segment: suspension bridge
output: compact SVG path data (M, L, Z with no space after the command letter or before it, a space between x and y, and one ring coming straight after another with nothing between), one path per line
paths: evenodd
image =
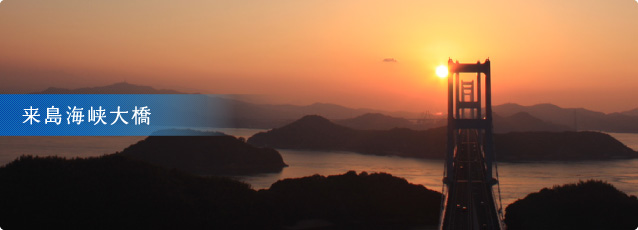
M447 147L443 184L443 194L439 230L499 230L503 229L502 219L503 215L498 184L498 173L494 160L493 133L491 99L491 83L490 62L488 58L484 63L468 64L454 62L450 59L448 63L448 90ZM496 184L497 191L493 190Z

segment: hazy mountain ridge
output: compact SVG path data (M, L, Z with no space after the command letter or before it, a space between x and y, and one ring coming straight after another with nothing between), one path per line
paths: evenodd
M338 120L332 119L334 123L350 128L362 130L389 130L395 128L406 128L416 130L425 130L438 127L447 126L447 119L436 119L421 123L413 122L403 118L389 116L378 113L369 113L354 118ZM548 131L553 132L572 131L572 128L564 125L560 125L538 119L525 112L519 112L510 116L504 117L494 114L494 133L520 132L539 131Z
M231 96L218 99L223 100L232 115L229 122L228 127L245 128L263 128L268 129L282 126L307 115L319 115L351 127L359 129L387 129L395 127L404 127L418 130L436 127L446 122L436 122L406 127L408 123L399 119L403 118L414 119L423 118L422 114L407 112L394 112L362 108L356 109L329 103L316 103L308 105L289 105L257 104L240 100ZM599 130L609 132L638 132L638 109L617 113L607 114L580 108L564 108L548 103L529 106L524 106L512 103L493 106L495 132L530 131L547 131L582 130ZM122 82L107 86L72 89L51 88L36 93L57 94L180 94L181 92L166 89L158 90L148 86L135 85ZM378 117L374 119L365 118L365 114L381 114L388 117ZM526 113L530 116L525 116L518 113ZM519 117L509 118L515 115Z
M320 116L310 115L285 126L256 134L247 141L256 146L290 149L323 150L328 151L352 151L366 154L383 155L394 155L408 157L442 159L445 153L446 135L445 127L419 131L402 128L397 128L389 130L358 130L338 125ZM607 134L596 132L514 132L503 134L494 134L496 160L504 161L538 161L557 160L561 161L578 160L600 160L634 158L638 158L638 153L634 151Z
M635 109L621 112L619 113L625 115L630 116L638 116L638 108Z
M615 113L605 114L605 113L593 111L582 108L564 108L551 104L540 104L529 106L524 106L511 103L495 106L493 110L495 114L499 114L505 116L509 116L521 112L525 112L544 121L565 126L571 127L578 130L599 130L609 132L625 132L638 133L638 116L630 116L631 112Z
M573 127L574 123L574 118L585 117L601 118L605 116L605 113L593 111L582 108L564 108L548 103L539 104L527 106L511 103L499 105L493 107L493 112L505 116L509 116L521 112L525 112L542 120L554 122L558 124L569 125Z
M519 112L509 116L503 117L498 114L493 114L493 124L495 133L523 132L536 131L563 132L561 131L573 131L573 128L569 127L570 126L556 124L549 122L544 121L533 116L526 112Z
M318 114L333 119L345 119L354 117L369 113L380 113L398 116L414 117L418 117L419 113L403 112L391 112L379 110L362 108L356 109L334 104L326 103L316 103L308 105L266 104L257 104L236 99L231 95L218 99L224 101L233 116L231 119L231 126L241 128L270 128L279 127L309 114ZM149 86L136 85L124 82L122 82L104 86L73 89L67 89L51 87L42 91L33 94L183 94L183 92L172 90L163 89L159 90Z
M345 119L332 119L334 123L345 126L350 128L364 130L385 130L395 128L416 128L416 124L406 119L402 118L389 116L379 113L367 113L353 118Z
M316 114L330 119L339 120L351 119L355 117L362 116L366 114L382 114L389 116L396 114L403 116L418 117L418 113L404 112L391 112L379 110L362 108L350 108L339 105L327 103L315 103L308 105L286 105L256 104L238 100L234 100L232 110L235 115L236 127L253 128L272 128L279 127L292 122L304 116Z

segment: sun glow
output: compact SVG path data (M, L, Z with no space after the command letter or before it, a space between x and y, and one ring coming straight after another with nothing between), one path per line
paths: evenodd
M436 75L441 78L444 78L448 76L448 70L447 66L441 65L436 68Z

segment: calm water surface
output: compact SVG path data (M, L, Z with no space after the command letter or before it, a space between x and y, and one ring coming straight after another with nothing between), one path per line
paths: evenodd
M442 191L443 160L428 160L396 157L364 155L350 152L324 152L289 150L279 150L288 166L280 173L263 174L255 176L241 177L240 180L247 182L257 189L267 188L273 183L281 179L308 176L316 174L325 175L341 174L349 170L373 172L386 172L406 179L413 184L421 184L433 190ZM555 162L525 163L499 163L498 167L502 200L504 206L524 197L529 193L536 192L543 188L591 179L607 181L620 190L633 195L638 195L638 159L633 160L573 162L575 163Z
M336 152L292 150L280 149L279 151L289 166L279 173L272 173L238 178L250 184L256 189L268 188L271 184L281 179L302 177L316 174L325 175L341 174L351 170L373 172L386 172L406 179L413 184L420 184L437 191L442 190L443 161L396 157L397 156L374 156L342 151ZM638 159L631 160L597 161L563 162L506 163L498 163L498 168L501 194L503 205L505 206L533 192L537 192L543 188L592 179L607 181L623 192L633 195L638 195ZM638 134L623 134L609 133L632 149L638 150Z
M342 174L350 170L373 172L386 172L405 179L412 183L421 184L433 190L441 191L442 186L443 162L439 160L429 160L383 156L374 156L342 151L335 152L290 150L280 149L285 162L290 166L285 168L279 173L263 174L237 178L250 184L256 189L268 188L271 184L281 179L302 177L316 174L327 175ZM620 190L632 195L638 195L638 159L632 160L567 162L504 163L499 163L500 187L504 206L531 193L536 192L545 187L591 179L603 180L612 184ZM82 157L97 156L116 152L146 137L0 137L0 166L5 164L24 154L44 156L56 155L66 157ZM609 133L613 136L631 148L638 150L638 134L623 134ZM214 129L228 134L247 138L255 133L265 130L251 129Z
M96 136L64 137L60 136L48 137L22 137L0 136L0 166L12 161L22 155L47 156L58 156L70 158L75 157L82 157L99 156L117 152L137 142L146 138L145 136ZM210 131L217 131L238 137L248 138L258 132L263 130L249 129L201 128L197 130Z

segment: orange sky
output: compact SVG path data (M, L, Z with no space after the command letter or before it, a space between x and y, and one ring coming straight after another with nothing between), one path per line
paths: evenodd
M493 104L512 102L527 105L549 102L565 107L580 107L607 112L625 111L638 106L638 30L638 3L634 0L613 0L461 1L385 1L363 0L359 1L291 0L261 1L232 0L224 1L113 0L105 1L70 0L5 0L0 3L0 91L9 93L38 91L50 86L70 88L104 85L122 81L190 92L213 93L256 94L273 103L307 104L315 102L337 103L345 106L423 112L445 111L445 81L436 77L434 69L451 57L462 62L475 62L489 57L493 64ZM383 62L384 58L394 58L398 62Z

